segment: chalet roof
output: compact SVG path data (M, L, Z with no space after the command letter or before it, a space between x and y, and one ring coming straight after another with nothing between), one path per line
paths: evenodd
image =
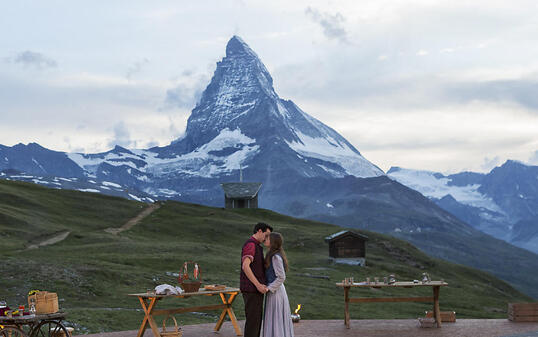
M262 183L249 183L242 182L238 183L220 183L225 193L226 197L234 199L247 199L254 198L258 192L261 187Z
M350 235L364 240L368 240L368 236L357 233L352 231L346 230L345 230L333 234L325 238L325 242L331 242L340 238L344 236Z

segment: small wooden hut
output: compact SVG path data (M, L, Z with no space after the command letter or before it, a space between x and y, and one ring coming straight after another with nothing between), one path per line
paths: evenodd
M261 187L262 183L252 183L241 182L237 183L220 183L223 189L225 194L225 208L258 208L258 193Z
M337 262L360 265L365 265L366 241L368 241L368 237L364 235L351 231L346 230L336 233L325 238L325 242L329 243L329 256Z

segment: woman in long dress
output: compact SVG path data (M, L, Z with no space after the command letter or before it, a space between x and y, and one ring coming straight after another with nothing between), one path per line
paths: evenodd
M284 251L282 247L283 239L281 233L273 232L265 239L264 244L269 250L266 256L265 261L267 286L269 291L266 294L266 298L265 311L263 325L263 337L294 337L293 326L288 298L284 284L288 267L287 259Z

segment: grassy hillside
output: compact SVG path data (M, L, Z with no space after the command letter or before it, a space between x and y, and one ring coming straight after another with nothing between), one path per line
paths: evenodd
M291 266L286 283L291 305L303 304L302 316L306 319L341 319L343 310L343 291L333 285L345 277L353 276L357 280L394 273L400 281L416 279L426 270L435 279L445 279L450 286L441 290L441 310L456 310L458 317L479 317L483 318L506 317L507 303L531 300L507 284L484 272L431 258L404 241L372 232L359 231L369 237L367 248L367 268L333 265L328 260L328 248L322 238L340 230L338 226L288 217L266 210L227 210L174 202L168 202L132 229L117 236L104 232L105 227L118 227L142 210L145 204L89 193L48 189L27 183L0 181L0 261L0 296L13 306L25 302L25 294L33 288L58 292L61 306L70 314L69 319L80 332L88 332L136 329L142 318L137 299L124 296L128 293L143 291L162 283L176 284L176 272L185 260L195 260L201 264L205 283L222 283L237 287L240 259L240 246L250 236L253 223L267 221L283 234ZM352 306L351 318L413 318L422 315L431 305L422 303L387 303ZM425 289L354 290L354 296L401 295L430 295ZM25 250L26 246L63 231L71 231L69 237L60 243L32 250ZM181 324L217 321L217 311L207 314L191 314L177 315ZM179 300L165 300L159 306L211 303L217 298ZM243 318L243 300L239 297L234 306L238 318ZM329 276L329 280L304 276L308 274Z
M340 179L309 178L295 180L271 195L276 198L270 201L273 209L282 213L334 224L389 234L408 241L431 256L482 270L510 283L517 289L538 300L538 289L535 281L538 277L538 255L532 252L515 246L486 234L461 221L455 216L444 210L422 194L384 176L372 178L359 178L348 176ZM267 197L262 194L261 198L267 202ZM282 199L282 194L288 198ZM333 207L326 207L327 203Z

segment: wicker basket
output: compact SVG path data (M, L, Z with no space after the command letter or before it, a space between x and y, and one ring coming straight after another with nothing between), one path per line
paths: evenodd
M186 293L189 293L198 292L201 286L201 282L197 281L199 282L185 282L181 283L181 286Z
M59 308L58 301L58 297L56 293L49 292L45 291L41 291L33 295L28 296L28 304L31 308L32 299L34 301L36 310L36 314L49 314L58 312Z
M181 268L178 279L181 286L185 292L189 293L193 292L197 292L201 286L202 282L202 272L200 266L196 263L192 261L188 261L183 264L182 270ZM188 265L198 265L198 274L194 274L195 272L193 271L193 279L189 279L188 269Z
M182 337L183 333L182 329L178 327L177 321L176 320L174 316L173 316L168 315L163 321L162 331L160 332L160 336L163 337ZM172 318L174 322L174 327L173 331L167 331L166 328L166 323L169 318Z

